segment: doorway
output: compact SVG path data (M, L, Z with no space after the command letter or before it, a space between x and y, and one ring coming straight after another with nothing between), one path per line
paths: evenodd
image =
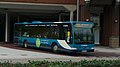
M5 15L4 14L0 14L0 42L4 42L5 38Z

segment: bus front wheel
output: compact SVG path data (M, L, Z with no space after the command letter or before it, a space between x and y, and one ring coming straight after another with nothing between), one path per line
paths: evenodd
M24 41L23 43L23 47L27 48L28 47L27 42L28 41Z
M58 47L56 43L53 43L52 46L52 51L56 53L58 52Z

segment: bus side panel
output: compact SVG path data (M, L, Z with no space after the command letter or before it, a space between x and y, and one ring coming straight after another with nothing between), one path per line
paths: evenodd
M22 37L22 40L21 38L22 43L26 40L27 40L28 46L40 48L39 47L43 48L41 47L45 48L48 47L46 48L51 48L52 43L55 43L53 42L57 43L57 40L53 39L41 38L34 38L26 37ZM57 44L58 46L60 45L58 44Z
M23 43L21 39L21 37L14 36L14 44L20 45L24 44Z
M22 41L23 43L26 39L28 46L35 47L35 44L36 38L24 37L23 36Z

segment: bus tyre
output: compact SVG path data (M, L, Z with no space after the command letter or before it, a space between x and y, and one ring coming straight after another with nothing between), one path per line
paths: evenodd
M27 42L28 41L24 41L23 43L23 47L27 48L28 47Z
M57 44L53 44L52 47L52 51L56 53L58 52L58 48Z

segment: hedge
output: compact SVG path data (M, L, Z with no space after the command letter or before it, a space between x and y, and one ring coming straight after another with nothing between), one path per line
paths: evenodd
M120 67L120 59L116 59L118 60L82 60L78 62L68 61L54 61L56 62L52 61L28 61L28 63L21 63L17 62L19 63L5 62L1 63L0 61L0 67Z

